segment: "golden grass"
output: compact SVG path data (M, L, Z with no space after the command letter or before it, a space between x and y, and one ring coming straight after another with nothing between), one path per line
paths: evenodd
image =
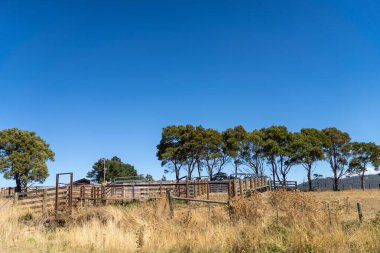
M201 252L380 252L380 215L375 219L376 214L380 209L380 191L370 190L366 191L324 192L305 193L297 192L282 192L258 193L247 199L233 199L232 220L228 217L227 207L221 206L193 205L189 208L184 204L176 204L174 218L170 219L167 203L165 199L154 202L142 203L125 206L108 206L78 209L72 217L66 219L65 224L59 224L46 217L27 214L18 208L0 204L0 252ZM362 202L365 220L361 225L357 221L356 202ZM222 200L221 196L214 197Z

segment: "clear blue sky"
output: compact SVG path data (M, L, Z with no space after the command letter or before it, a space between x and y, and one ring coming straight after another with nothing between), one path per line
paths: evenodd
M15 127L35 131L49 143L56 154L56 162L49 164L50 174L46 184L53 185L55 173L73 171L77 179L82 178L98 158L116 155L136 166L139 172L152 174L156 178L161 178L163 171L155 155L162 127L172 124L197 124L221 130L241 124L249 130L278 124L288 126L290 130L296 131L303 127L321 128L335 126L350 133L354 141L380 141L380 1L268 1L186 1L31 1L1 0L0 5L0 88L1 96L0 129ZM300 181L305 177L303 169L295 169L291 177ZM328 175L325 164L320 165L321 174ZM0 179L0 185L11 183Z

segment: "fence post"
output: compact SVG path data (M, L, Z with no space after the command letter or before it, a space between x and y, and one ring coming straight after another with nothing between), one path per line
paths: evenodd
M83 198L82 205L84 208L86 201L86 188L87 187L83 186Z
M233 179L232 183L233 181L233 197L236 197L238 195L237 190L237 180Z
M232 220L232 202L230 198L228 201L228 211L229 219Z
M189 186L188 177L186 177L186 182L185 180L186 184L186 195L185 195L187 199L189 196Z
M42 211L44 215L47 211L47 207L46 209L47 205L47 190L45 187L43 190L43 196L42 207Z
M95 191L95 187L94 185L91 189L91 193L94 207L96 204L96 196Z
M240 178L239 180L239 187L240 197L243 198L244 197L243 194L242 180Z
M207 199L209 199L210 190L210 186L208 181L205 181L206 185L206 189Z
M18 204L19 194L20 193L16 192L14 194L14 205L17 205Z
M359 222L362 223L363 217L362 208L360 203L358 201L357 205L357 209L358 213Z
M169 204L170 216L170 218L173 218L174 217L174 213L173 204L172 194L170 190L168 190L166 191Z
M101 195L102 203L105 204L106 204L106 196L105 187L103 184L101 187ZM111 194L112 196L112 191L113 187L111 190Z

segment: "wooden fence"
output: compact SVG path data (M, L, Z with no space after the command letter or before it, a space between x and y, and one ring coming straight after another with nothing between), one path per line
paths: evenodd
M290 190L297 190L297 181L285 181L285 183L281 181L272 181L272 188L275 189L279 189L284 188Z
M210 199L210 194L225 194L226 199L230 199L238 196L242 197L250 194L254 191L266 191L271 189L271 185L270 181L264 178L254 178L224 181L208 181L208 179L190 181L188 180L178 182L168 181L139 182L101 185L77 185L71 184L54 188L46 188L14 194L14 204L25 207L25 210L30 210L34 212L39 212L46 213L50 210L55 210L55 214L66 214L65 210L70 210L74 207L92 206L116 203L122 203L134 201L143 201L160 198L165 195L167 191L173 192L173 197L195 199L193 198L204 199Z
M25 210L33 211L31 212L36 213L46 213L54 210L56 203L60 210L66 209L67 205L68 195L68 188L65 186L58 188L57 198L58 202L56 202L56 188L42 188L26 192L14 193L14 204L20 206Z
M102 185L87 185L73 186L73 195L72 197L74 206L87 206L111 203L119 203L135 201L143 201L153 199L161 198L168 189L173 192L174 196L178 197L193 198L203 196L208 198L209 194L226 194L227 198L232 198L238 196L245 196L255 191L266 191L271 189L271 182L265 178L250 178L246 179L223 181L208 181L207 179L190 181L183 181L179 182L169 181L140 182Z

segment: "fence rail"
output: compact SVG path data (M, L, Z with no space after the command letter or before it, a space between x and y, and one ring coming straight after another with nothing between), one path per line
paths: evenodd
M14 203L21 206L27 210L33 210L33 212L40 212L45 213L55 208L56 218L58 213L63 214L73 207L94 206L98 205L136 201L143 201L160 198L168 191L173 192L173 198L181 199L189 201L197 201L203 198L210 202L210 194L224 194L227 200L236 197L242 197L250 195L254 191L266 191L271 189L271 183L268 178L254 178L240 179L221 181L210 181L207 179L191 180L184 180L179 182L169 181L140 182L126 183L113 183L106 185L76 185L71 183L61 187L57 178L57 186L54 188L42 188L19 193L14 193Z
M58 192L56 192L56 188L41 188L34 190L26 192L14 193L14 204L17 205L22 206L23 209L28 210L33 210L33 212L38 212L47 213L50 209L51 211L54 209L56 201L56 193L58 196L58 205L62 208L66 207L67 201L67 186L63 186L58 188Z

